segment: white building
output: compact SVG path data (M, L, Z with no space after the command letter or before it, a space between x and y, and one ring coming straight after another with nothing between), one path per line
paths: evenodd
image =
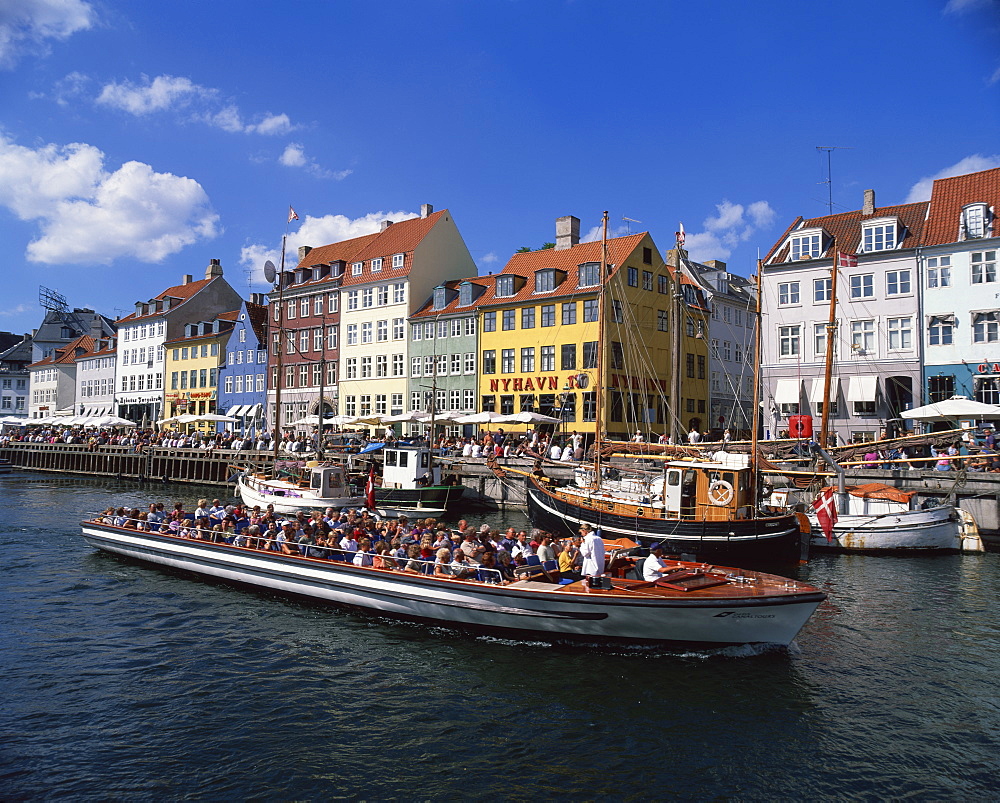
M77 414L89 416L100 416L114 414L115 375L117 351L115 338L106 338L94 342L92 348L77 357L76 382L75 396L77 405Z
M72 416L76 414L76 388L77 360L84 354L93 349L94 339L88 335L82 335L65 346L56 349L43 359L29 365L30 389L29 418L44 418L56 415Z

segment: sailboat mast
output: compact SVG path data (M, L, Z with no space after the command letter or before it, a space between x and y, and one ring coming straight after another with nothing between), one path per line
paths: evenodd
M757 265L756 288L756 324L754 336L754 373L753 400L751 426L751 491L755 502L752 509L757 510L757 490L760 486L759 479L759 470L760 462L758 458L761 385L760 369L762 358L762 277L763 261L758 258Z
M672 310L673 323L671 335L671 403L670 420L671 442L675 445L680 445L684 440L684 433L679 425L683 407L681 372L681 356L683 337L682 333L686 320L681 281L681 268L680 264L683 243L680 232L678 232L675 246L676 260L673 273L673 287Z
M275 384L275 420L273 436L273 459L276 465L280 443L282 368L282 361L284 330L283 325L284 315L283 295L285 256L287 233L282 237L282 249L280 267L277 277L278 285L278 296L277 337L275 342L276 352L276 370L277 374Z
M594 392L595 396L595 436L594 443L596 485L599 490L602 482L602 438L604 423L604 403L603 398L607 382L604 372L605 355L604 357L605 341L604 333L606 328L606 295L608 283L608 251L607 238L609 214L606 210L603 215L602 230L602 245L600 269L600 287L598 293L598 336L595 371L596 377Z
M834 239L833 258L831 269L830 308L828 323L826 327L826 346L823 397L824 401L821 419L819 442L824 448L829 447L829 413L831 405L829 396L832 380L833 357L837 330L836 311L839 258L839 252Z

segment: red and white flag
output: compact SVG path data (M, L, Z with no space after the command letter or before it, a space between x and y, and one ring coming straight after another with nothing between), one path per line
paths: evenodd
M832 538L834 527L838 520L835 492L831 486L823 489L813 503L817 518L828 543L832 543Z
M857 255L838 251L838 268L853 268L858 266L858 260Z
M675 233L677 245L680 247L684 246L686 238L685 230L682 222L679 222L679 231Z
M299 217L293 208L290 205L289 209L289 213L287 222L289 223L293 220L299 220Z
M365 489L366 499L366 507L370 510L374 510L376 504L375 495L374 470L371 466Z

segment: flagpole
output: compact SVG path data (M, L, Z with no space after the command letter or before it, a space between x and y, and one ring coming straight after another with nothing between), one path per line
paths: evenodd
M282 248L279 273L277 274L278 290L278 335L276 343L276 370L277 374L275 384L275 415L273 453L274 468L276 472L281 430L281 393L282 381L284 326L284 313L283 294L286 247L289 225L293 219L299 219L293 208L289 205L289 212L286 222L286 230L282 238Z

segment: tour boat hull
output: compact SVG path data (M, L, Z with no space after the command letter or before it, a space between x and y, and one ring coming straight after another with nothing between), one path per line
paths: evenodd
M613 590L589 589L581 582L563 586L526 581L504 586L363 567L329 560L301 557L127 529L96 522L82 522L82 536L92 546L111 553L212 578L368 610L381 615L422 621L457 629L489 632L533 640L607 642L641 645L682 645L789 644L826 596L808 586L767 575L745 578L731 575L722 587L687 591L643 591L639 581L615 580Z
M554 533L557 537L575 534L583 522L600 531L605 539L628 538L642 545L661 543L668 554L680 554L694 560L742 566L769 566L798 563L802 550L802 533L794 513L754 518L723 518L715 520L684 520L664 517L648 505L626 504L595 495L552 493L529 478L527 485L528 515L534 526Z
M833 528L832 539L828 542L814 514L809 515L812 529L810 548L819 551L850 552L956 552L962 549L964 529L961 518L953 506L945 505L927 509L907 510L877 514L841 514Z

